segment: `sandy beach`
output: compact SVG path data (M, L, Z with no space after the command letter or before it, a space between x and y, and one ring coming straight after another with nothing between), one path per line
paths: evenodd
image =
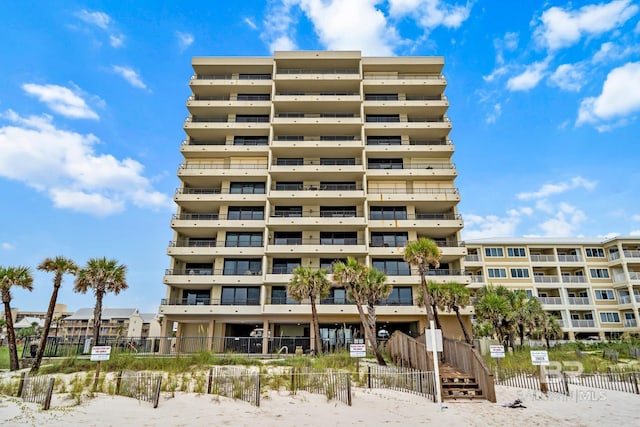
M280 427L284 425L307 426L417 426L433 422L437 425L468 426L514 426L518 425L573 426L640 425L640 396L628 393L589 389L578 389L571 397L552 394L547 396L528 390L500 386L496 388L498 402L476 401L447 401L444 408L423 397L398 391L354 388L352 407L338 401L328 401L326 396L300 392L294 395L287 391L263 393L260 408L248 403L214 395L176 392L173 396L169 393L162 393L158 408L154 409L152 404L125 397L97 394L93 397L84 397L80 404L63 393L54 395L50 411L44 411L37 405L11 397L0 397L0 425L7 426L189 426L195 425ZM527 408L510 408L502 405L520 399Z

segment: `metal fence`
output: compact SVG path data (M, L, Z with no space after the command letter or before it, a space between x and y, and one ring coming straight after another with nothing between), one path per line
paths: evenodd
M430 371L424 371L408 368L384 366L369 366L367 370L367 375L366 379L368 388L380 388L413 393L430 398L436 401L436 385L434 372Z
M116 394L134 398L139 400L153 403L154 408L158 407L162 379L161 375L144 372L120 371L116 380Z
M43 410L48 410L50 407L55 379L54 377L45 375L34 376L30 376L25 373L21 375L18 391L18 395L25 401L41 404L43 405Z
M322 371L309 368L293 368L291 371L291 390L294 394L299 390L305 391L311 393L324 395L330 400L338 400L351 406L352 402L351 383L351 377L350 373L331 370Z
M232 367L225 368L211 368L209 372L208 379L207 394L215 394L235 399L240 399L256 406L260 406L260 389L261 385L259 373L242 368Z

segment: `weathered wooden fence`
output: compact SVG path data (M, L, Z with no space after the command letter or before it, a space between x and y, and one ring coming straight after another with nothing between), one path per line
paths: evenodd
M208 377L207 394L215 394L231 398L245 401L256 406L260 406L260 389L261 385L259 372L251 371L243 368L231 367L222 368L218 367L210 369Z
M338 400L351 406L352 402L351 383L351 377L350 373L331 370L322 371L309 368L291 368L291 387L292 393L296 393L296 391L301 390L316 394L320 394L324 395L330 400Z
M368 388L381 388L413 393L431 398L435 403L436 397L436 385L434 372L430 371L422 371L415 369L403 367L381 366L369 366L367 370L367 375L366 380Z
M414 338L400 332L396 331L390 337L386 344L386 351L397 366L408 367L422 371L433 371L432 357L431 353L427 353L425 343L419 341Z
M153 403L154 408L158 408L162 379L162 375L145 372L120 371L116 380L116 394L119 395L135 398L139 400Z
M494 379L496 384L526 389L537 390L541 390L540 376L538 371L517 370L511 370L503 369L498 372L498 377ZM569 389L566 375L551 375L546 373L543 376L543 381L546 385L548 391L562 394L569 395Z
M55 379L54 377L45 375L33 376L23 373L21 376L17 394L25 401L41 404L43 405L43 410L48 410L50 407Z

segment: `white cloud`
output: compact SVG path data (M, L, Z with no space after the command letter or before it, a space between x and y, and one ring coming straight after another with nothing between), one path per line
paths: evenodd
M487 116L485 121L490 124L495 123L497 119L501 116L502 112L502 108L500 103L496 103L491 111Z
M408 15L413 16L416 20L425 30L430 31L437 27L442 26L449 28L458 28L469 17L472 5L471 1L463 6L455 5L450 5L440 0L389 0L389 10L392 17L402 17Z
M549 81L554 85L564 90L576 92L580 90L585 82L585 76L580 66L571 64L563 64L558 66L554 73L551 74Z
M113 65L112 68L113 71L118 74L122 77L130 84L134 87L147 90L147 86L137 72L130 67L124 66Z
M245 17L243 20L244 23L252 29L255 30L257 29L257 25L255 23L251 18Z
M587 218L586 213L567 203L560 203L557 211L553 217L542 222L539 227L543 230L546 236L561 237L576 236L576 230L580 224L584 222Z
M171 207L170 199L165 195L153 190L150 180L143 176L143 165L132 159L117 160L113 155L95 153L94 146L101 142L94 135L77 133L55 127L50 116L38 116L22 117L10 110L1 116L11 123L0 128L0 176L21 182L47 195L57 207L101 216L123 211L127 203L132 203L137 206L150 208Z
M545 76L549 61L549 57L543 61L534 63L526 67L524 71L518 75L509 79L507 82L507 88L512 91L527 91L535 87Z
M631 219L634 221L640 221L640 214L636 214L632 215Z
M7 251L14 250L15 248L13 245L7 242L3 242L0 246L3 250Z
M499 237L514 236L517 226L521 223L521 218L523 213L516 210L510 210L507 215L502 217L495 215L482 216L473 214L466 214L463 216L465 221L465 226L462 232L464 240L494 237Z
M178 45L180 50L183 51L192 45L194 41L194 36L191 34L186 32L176 31L176 36L178 41Z
M112 21L109 15L103 12L91 12L83 9L77 13L78 17L85 22L96 26L104 30L107 30Z
M49 108L53 111L68 118L93 119L98 120L99 117L86 103L80 96L70 89L66 87L51 84L45 85L41 85L32 83L22 84L22 89L30 95L35 96L39 101L44 103Z
M598 52L595 53L592 59L593 63L601 63L614 60L619 60L629 56L634 53L638 52L639 49L637 47L627 46L623 47L619 45L612 42L604 42L601 46Z
M604 82L601 94L596 97L585 98L581 103L578 114L577 124L587 123L591 123L623 117L640 110L640 91L630 89L640 87L640 62L628 63L611 71Z
M552 7L543 12L540 18L541 24L534 30L534 35L539 45L546 47L553 50L571 46L578 42L582 36L596 36L612 30L624 23L637 13L639 7L632 4L632 0L615 0L610 2L592 5L587 5L575 10Z
M538 190L534 192L526 192L517 194L517 198L521 200L543 199L552 195L555 195L563 193L567 191L579 188L583 188L589 191L593 190L597 184L597 182L588 180L578 176L573 178L569 182L564 182L544 185Z
M388 25L384 13L376 7L377 0L298 0L299 6L311 21L322 45L329 50L361 50L364 56L388 56L393 55L393 47L400 41L394 28Z
M293 37L295 30L292 28L295 20L292 15L292 11L294 0L280 0L268 2L267 11L263 24L264 30L261 35L262 40L269 45L271 52L282 50L294 50L297 48Z
M111 34L109 37L110 41L110 45L115 48L121 47L123 45L125 38L125 36L121 34Z

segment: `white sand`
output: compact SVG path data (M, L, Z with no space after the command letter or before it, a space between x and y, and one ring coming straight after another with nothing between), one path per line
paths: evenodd
M448 401L442 412L438 405L423 397L401 392L377 389L373 390L353 388L353 406L335 401L327 401L326 397L303 392L293 395L286 391L272 392L262 397L260 408L247 403L213 395L200 395L193 393L162 393L158 409L154 409L151 404L124 397L99 394L92 398L83 398L81 405L76 405L74 400L55 393L50 411L42 411L39 405L24 402L16 398L0 397L0 426L190 426L197 425L269 427L294 426L416 426L434 422L438 425L461 426L585 426L640 425L640 396L628 393L571 387L580 391L569 397L551 394L547 398L533 391L497 386L498 403L483 401ZM521 409L508 408L501 405L519 398L527 408Z

